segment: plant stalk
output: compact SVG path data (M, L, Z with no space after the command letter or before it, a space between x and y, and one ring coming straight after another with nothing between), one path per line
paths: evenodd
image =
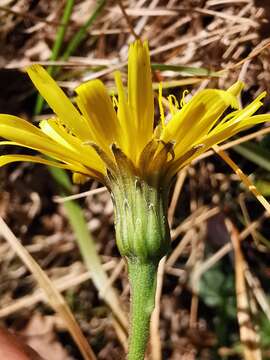
M155 299L156 283L158 262L151 261L143 264L137 257L132 259L128 259L128 265L129 277L131 288L131 309L130 330L129 345L128 360L143 360L145 353L149 337L150 319L155 303Z

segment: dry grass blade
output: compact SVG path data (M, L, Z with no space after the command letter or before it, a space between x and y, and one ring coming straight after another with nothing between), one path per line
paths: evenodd
M259 337L257 332L252 321L250 312L249 299L245 279L246 264L241 250L239 234L235 228L232 223L227 220L226 224L231 235L231 240L233 245L235 256L235 283L237 303L237 313L238 321L240 329L240 338L243 348L243 352L245 360L261 360L262 356L261 351L259 347Z
M172 240L175 240L178 236L184 232L187 232L191 228L197 226L203 222L214 216L220 212L220 211L219 207L215 207L211 209L209 209L206 207L202 207L201 209L197 209L201 211L194 212L189 218L188 218L179 225L174 229L171 230L171 236Z
M3 318L14 313L23 309L24 308L28 308L42 301L46 302L47 299L45 294L40 290L42 289L38 289L30 295L27 295L23 297L13 301L0 309L0 318ZM71 277L70 275L64 276L59 278L53 282L55 286L58 291L62 292L71 288L79 285L91 279L93 274L89 271L82 273ZM112 270L115 266L114 260L104 264L104 270Z
M270 42L268 39L265 44L258 48L253 50L249 55L240 61L235 64L232 65L227 67L219 72L220 74L224 72L229 71L238 67L242 65L247 61L251 59L252 59L257 56L264 50L270 47Z
M231 251L233 250L233 245L229 242L224 245L217 251L211 256L208 258L202 263L200 265L196 270L194 273L193 278L193 282L195 283L199 283L201 276L207 271L211 268L219 261ZM259 226L262 220L263 219L269 215L266 211L261 218L260 220L256 220L251 223L240 233L239 238L242 242L249 235ZM267 310L269 309L267 307L264 302L263 306L261 302L261 301L258 300L258 297L256 297L258 302L260 305L262 309L266 314L268 316ZM185 240L186 236L190 233L188 231L183 239L183 240L187 241L188 239ZM175 261L175 257L174 259L172 255L172 261ZM174 250L176 251L178 247ZM169 259L167 263L171 260Z
M68 196L62 197L64 196L55 196L53 200L57 203L63 203L67 201L75 200L89 196L91 196L102 193L108 191L106 187L102 187L96 189L90 190L76 194Z
M174 265L177 260L181 255L185 249L189 244L194 236L194 230L192 229L186 232L186 233L171 254L166 263L166 267L170 267L174 266Z
M54 21L49 21L41 17L35 16L28 12L24 12L22 13L14 10L8 7L0 5L0 13L2 12L9 13L22 18L33 20L38 23L39 22L43 22L49 25L57 25L57 26L61 25L61 23Z
M126 334L122 327L120 325L118 321L114 318L112 318L112 323L116 332L118 339L120 342L122 346L126 353L128 352L128 343Z
M139 39L139 37L136 33L132 25L132 23L129 17L121 0L117 0L117 2L125 19L130 30L135 39Z
M254 276L248 268L247 267L245 274L246 280L249 286L253 291L254 296L256 299L261 308L264 312L270 322L270 306L266 295L260 283L260 281L258 277Z
M183 169L178 175L172 198L170 206L168 210L168 221L170 225L170 227L173 222L173 219L178 201L185 179L187 175L187 173L186 169Z
M134 17L147 16L151 16L155 17L162 16L167 16L178 15L178 12L174 10L165 9L165 8L154 9L150 9L146 7L142 7L144 8L137 8L139 9L133 8L129 8L125 9L127 15ZM119 11L118 9L111 9L112 12L116 14L120 12Z
M161 344L159 331L160 315L160 304L162 292L163 281L165 269L166 256L160 262L159 264L157 276L157 288L155 298L155 307L151 317L150 330L151 353L151 359L154 360L162 360L162 348Z
M225 151L221 150L219 146L217 145L213 146L213 148L218 155L230 166L243 182L246 187L250 190L267 211L270 215L270 205L269 203L262 194L258 191L256 187L251 181L243 172L231 158L227 155Z
M7 225L4 220L0 216L0 233L5 239L31 272L41 288L42 288L48 299L48 301L52 308L59 314L66 324L67 328L78 347L82 355L85 360L96 360L95 355L83 334L70 309L66 303L63 297L55 287L49 278L32 257L22 245Z
M258 23L249 18L245 18L238 16L234 15L230 15L226 13L210 10L209 9L195 8L194 10L197 12L208 15L216 16L222 18L226 20L235 21L233 22L243 23L243 24L247 23L255 27L259 26L258 25Z
M239 197L239 203L244 219L244 223L245 221L246 226L250 225L251 221L246 204L245 203L244 194L240 194ZM251 235L253 239L253 240L257 247L259 244L259 239L258 239L256 231L253 228L251 231Z
M152 360L162 360L162 349L159 332L160 314L160 304L162 292L163 281L166 265L166 257L164 257L159 264L157 276L157 287L155 299L155 307L151 319L150 337L151 347L151 354ZM170 226L171 226L179 197L186 177L187 173L186 169L183 169L179 174L177 179L172 198L170 206L168 212L168 219Z
M252 133L248 135L242 136L239 138L235 140L230 141L224 144L219 146L219 149L222 150L226 150L235 146L256 138L260 136L268 134L270 131L270 126L265 128L264 128ZM200 160L208 157L214 154L215 152L212 150L208 150L208 151L199 156L198 158L194 160L194 163L196 163Z

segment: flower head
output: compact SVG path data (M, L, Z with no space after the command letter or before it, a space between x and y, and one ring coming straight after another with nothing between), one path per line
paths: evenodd
M200 91L186 103L182 99L181 107L172 95L167 100L171 113L171 118L166 121L162 104L162 93L160 88L159 99L161 118L156 125L154 121L154 96L152 88L150 58L147 44L137 40L130 46L128 64L128 93L124 88L120 73L116 71L115 76L118 98L113 102L104 85L100 80L93 80L80 85L76 90L76 108L45 70L39 65L30 66L27 71L33 83L50 106L55 114L52 118L40 121L39 128L20 118L5 114L0 114L0 136L8 140L0 142L0 145L14 145L33 149L48 156L51 160L39 156L21 155L0 155L0 166L16 161L27 161L47 164L71 170L75 174L74 179L79 182L86 177L93 177L105 183L108 175L115 176L122 171L127 171L149 182L170 181L174 174L202 153L214 145L253 125L269 120L270 115L253 115L262 104L263 93L244 109L239 109L237 98L244 84L238 82L227 90L208 89ZM227 108L235 109L229 115L222 117Z

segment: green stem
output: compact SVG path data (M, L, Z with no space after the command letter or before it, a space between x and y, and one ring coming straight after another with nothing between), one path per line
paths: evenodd
M143 360L149 336L150 319L154 306L155 302L156 280L158 263L154 262L142 263L139 259L134 258L128 260L128 268L131 287L131 311L130 330L129 345L128 360Z

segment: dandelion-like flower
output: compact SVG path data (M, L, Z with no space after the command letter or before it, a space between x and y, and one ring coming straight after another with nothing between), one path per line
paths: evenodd
M152 88L150 58L147 44L139 40L130 45L128 63L128 90L126 94L119 71L114 74L118 97L112 100L101 80L93 80L85 83L76 88L75 107L45 70L39 65L30 66L27 71L35 86L56 115L39 123L39 128L20 118L5 114L0 114L0 136L8 140L0 142L0 145L13 145L36 150L48 157L24 155L0 155L0 166L17 161L27 161L51 165L73 171L74 182L82 182L89 178L95 178L107 186L111 193L114 202L117 245L122 255L127 257L133 294L133 323L144 322L144 334L137 332L136 326L132 327L132 336L130 344L130 359L141 359L144 352L147 336L149 317L153 307L155 288L155 273L158 262L167 252L170 240L167 218L167 201L170 184L175 174L194 159L214 145L252 126L269 120L269 115L253 115L262 104L263 93L243 109L239 109L237 98L244 85L239 81L227 90L208 89L200 91L186 103L184 97L179 104L176 98L170 95L166 101L170 110L170 119L164 117L162 91L160 86L158 101L160 110L160 120L155 124L154 117L154 96ZM224 117L225 110L232 108L234 110Z
M133 220L134 234L140 233L141 228L147 228L138 213L143 210L131 204L136 204L132 198L134 194L142 194L147 212L154 215L144 221L152 220L156 225L161 235L160 245L156 238L156 234L148 234L135 242L123 231L121 236L117 236L118 244L123 255L128 255L137 250L131 248L138 246L143 256L157 256L160 248L164 249L164 217L166 220L166 197L171 180L176 173L198 156L216 144L253 125L269 120L269 115L253 115L262 104L261 100L265 95L265 91L244 109L238 109L237 97L244 85L239 81L227 90L208 89L200 91L187 103L182 99L180 105L175 97L169 96L168 103L172 117L166 122L163 109L161 86L159 93L160 121L155 125L154 118L154 96L152 88L151 69L148 45L138 40L130 46L128 64L128 92L126 92L119 72L114 73L118 96L113 102L101 80L93 80L85 83L76 88L76 108L45 70L39 65L30 66L27 71L32 81L54 112L55 116L39 123L39 128L20 118L4 114L0 115L0 136L9 140L0 142L1 145L15 145L36 150L48 156L50 160L39 156L21 155L0 155L0 166L17 161L28 161L51 165L72 170L74 182L82 182L89 177L97 179L107 186L112 192L114 200L120 206L116 206L116 224L120 224L124 214ZM158 200L162 200L163 211L155 209ZM229 107L235 110L222 118L222 116ZM162 232L158 228L161 221ZM135 189L132 196L130 188Z
M77 96L75 100L79 111L72 103L45 70L39 65L30 66L27 71L33 83L55 113L55 117L39 122L40 129L26 121L15 116L4 114L0 114L0 136L9 140L1 143L1 145L15 145L36 150L58 161L49 161L37 156L21 155L1 155L0 166L16 161L27 161L44 163L71 170L75 173L75 180L79 181L82 176L96 178L105 184L108 172L115 172L119 152L129 162L135 175L153 183L159 179L171 179L178 171L212 146L255 124L269 120L269 115L253 115L262 104L261 100L265 95L265 91L245 108L239 111L237 98L244 84L238 82L226 91L214 89L201 90L187 103L182 102L180 109L174 97L169 97L171 118L167 123L162 113L160 124L154 125L154 98L152 86L150 61L147 43L137 41L130 46L128 65L128 93L126 94L119 71L114 74L119 99L113 103L103 83L99 80L94 80L84 83L75 89ZM237 109L220 120L221 116L229 107Z

